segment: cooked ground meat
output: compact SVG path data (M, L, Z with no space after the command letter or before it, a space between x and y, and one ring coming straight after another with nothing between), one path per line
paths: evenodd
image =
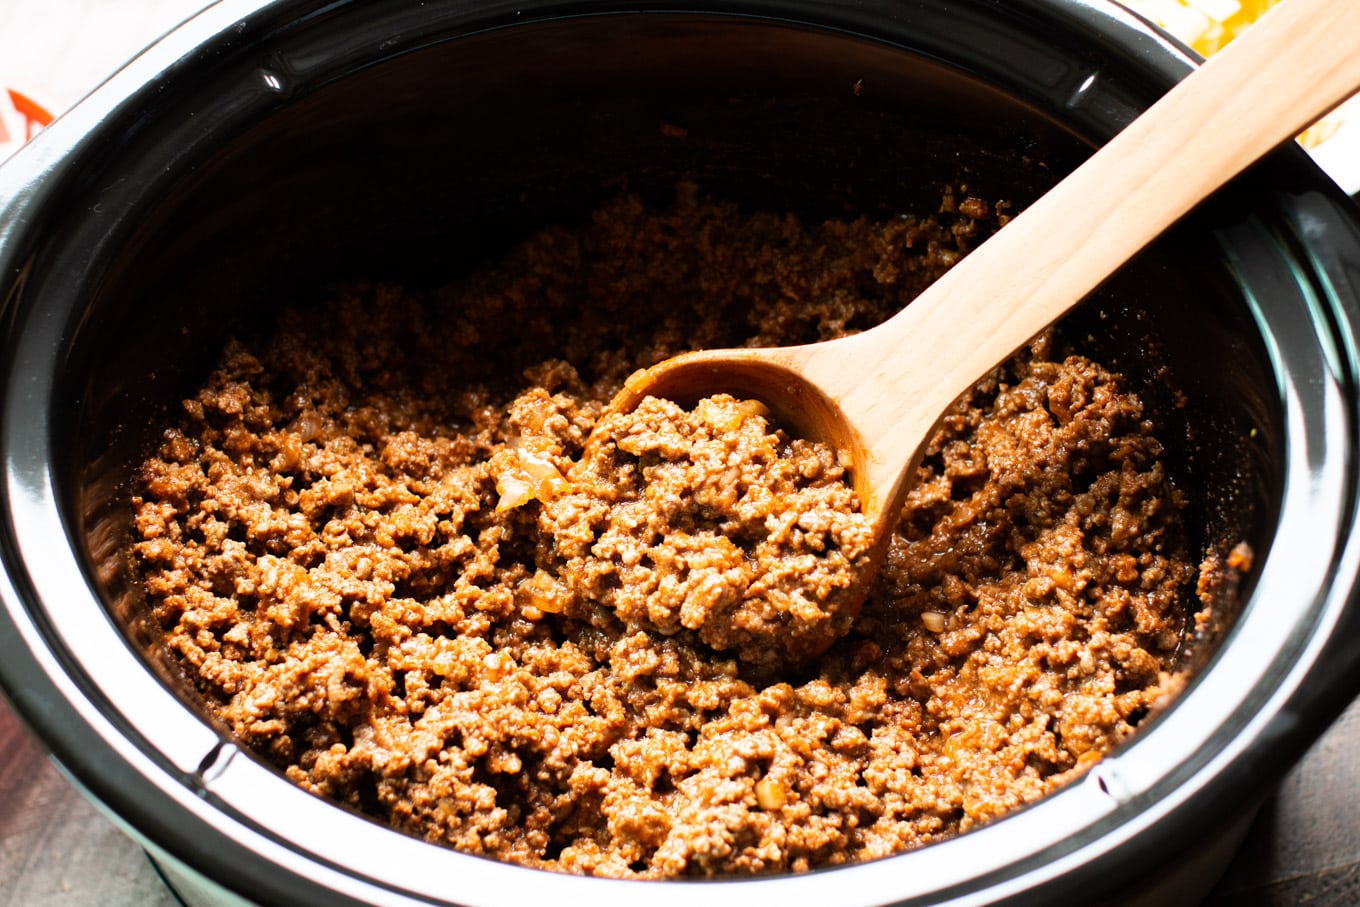
M736 617L756 590L806 621L810 638L837 623L836 610L800 604L820 583L831 589L862 543L838 465L825 449L784 438L756 407L720 397L687 414L660 402L603 431L609 442L586 449L608 400L630 372L686 348L805 342L870 326L893 313L1004 219L995 205L950 194L933 216L802 225L794 216L744 213L683 186L673 207L653 211L630 195L604 206L585 226L544 230L495 266L432 292L353 284L319 308L290 307L261 342L234 343L136 477L134 558L169 651L217 720L305 788L381 817L396 828L476 854L574 873L651 878L794 871L879 857L955 835L1055 789L1089 767L1178 685L1174 659L1194 603L1195 574L1179 532L1183 500L1166 475L1151 419L1119 376L1042 338L953 406L929 445L876 585L848 633L814 662L773 678L743 662L766 607ZM768 570L753 526L772 523L795 560ZM773 475L726 474L733 444ZM727 616L708 631L686 609L719 601ZM806 576L788 565L813 554Z
M546 598L538 607L611 627L614 614L630 628L671 635L687 628L714 650L736 654L745 667L768 677L821 653L848 630L854 615L855 591L868 566L873 531L833 450L825 444L785 436L769 427L762 404L721 395L704 399L690 412L669 401L646 397L632 412L608 412L599 422L579 464L570 464L550 434L522 435L516 449L497 455L509 467L497 481L500 489L511 475L511 507L537 496L542 502L538 522L555 550L551 562L541 565L525 587Z

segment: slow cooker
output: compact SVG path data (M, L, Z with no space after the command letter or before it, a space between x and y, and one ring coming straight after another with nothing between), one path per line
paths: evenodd
M1074 784L993 824L914 852L810 874L695 882L626 882L551 874L468 856L404 836L300 790L207 722L161 658L124 556L129 470L229 334L266 320L282 293L306 293L340 275L435 280L487 260L535 227L581 215L621 186L654 195L684 177L740 204L820 216L910 211L951 180L1025 204L1194 66L1192 56L1113 3L1099 0L689 0L679 3L606 0L222 0L165 37L0 167L0 450L4 472L0 493L0 677L5 695L71 778L151 854L186 904L421 905L750 903L863 905L1189 903L1207 891L1237 844L1257 802L1360 688L1356 467L1360 228L1353 206L1295 147L1283 148L1197 211L1087 302L1065 325L1138 384L1177 438L1168 456L1196 505L1191 529L1203 551L1245 541L1255 564L1186 651L1189 685L1172 705Z

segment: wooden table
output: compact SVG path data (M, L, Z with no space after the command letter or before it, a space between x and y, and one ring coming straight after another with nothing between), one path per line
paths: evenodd
M140 848L76 790L4 703L0 699L0 907L172 907L180 902L169 892Z
M0 907L172 907L178 903L141 850L67 781L11 712L0 701ZM1360 723L1360 703L1355 702L1284 780L1255 821L1240 854L1204 907L1353 907L1360 902Z

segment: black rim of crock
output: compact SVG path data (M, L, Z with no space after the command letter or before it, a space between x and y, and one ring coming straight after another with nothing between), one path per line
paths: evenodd
M41 613L60 606L38 593L49 565L16 539L28 505L53 511L51 477L38 466L45 437L15 437L50 387L9 370L3 415L6 475L0 622L0 678L9 699L75 781L155 854L259 903L432 903L388 879L349 876L341 853L314 860L285 841L260 836L211 784L204 795L200 767L224 776L234 762L230 748L214 748L194 767L158 752L82 674L83 668ZM1303 470L1299 480L1320 482L1335 496L1342 524L1329 549L1331 581L1306 608L1307 622L1293 642L1291 667L1259 694L1257 715L1238 715L1232 733L1204 744L1205 754L1176 777L1143 782L1122 772L1120 759L1040 805L1045 815L1060 816L1064 804L1097 788L1120 804L1112 820L1088 826L1082 839L992 865L989 874L917 894L895 880L910 875L918 853L806 876L706 883L702 895L732 901L754 897L863 903L1062 901L1074 891L1112 893L1192 844L1276 778L1356 691L1358 654L1345 644L1360 628L1352 601L1360 555L1349 531L1355 520L1353 464L1323 475ZM173 33L25 149L0 174L0 290L7 327L23 304L24 265L42 239L28 228L94 146L88 137L135 126L139 116L154 116L157 93L256 42L344 12L351 2L223 0ZM986 52L949 54L957 36L948 28L920 29L959 14L999 15L1074 46L1094 43L1105 54L1147 74L1147 92L1154 93L1188 70L1189 57L1107 2L1013 0L1002 15L986 3L744 0L738 3L687 3L682 11L797 22L882 39L910 26L920 49L938 52L986 72ZM1287 165L1307 175L1277 197L1273 221L1244 226L1240 241L1294 249L1314 318L1295 329L1311 335L1342 403L1311 443L1352 445L1356 431L1355 370L1360 231L1344 203L1298 152ZM572 879L440 851L428 858L453 872L443 891L458 903L493 903L544 895L559 902L688 901L696 895L692 883L635 883ZM413 49L429 34L509 26L532 19L676 9L673 5L598 1L539 3L530 11L504 3L439 3L440 17L413 5L392 17L411 26L390 53ZM938 861L969 850L948 842L928 849ZM996 839L1010 820L960 839ZM73 576L70 589L98 601L82 576ZM1282 377L1282 395L1311 393Z

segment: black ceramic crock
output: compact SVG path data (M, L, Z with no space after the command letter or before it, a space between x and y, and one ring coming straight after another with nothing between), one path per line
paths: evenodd
M1259 799L1360 688L1355 484L1360 233L1351 206L1294 147L1282 150L1208 204L1085 305L1064 327L1135 380L1165 424L1175 476L1196 502L1191 529L1205 552L1244 541L1256 552L1253 570L1186 656L1194 677L1182 696L1079 782L1003 820L915 853L793 877L649 884L570 877L498 864L407 838L300 791L202 720L148 648L136 591L118 552L128 524L123 498L129 468L229 334L261 322L278 302L347 275L435 281L491 257L538 225L578 217L622 186L662 200L681 176L748 206L792 210L808 217L920 210L949 182L1024 204L1186 72L1192 59L1115 5L1101 0L578 0L222 0L154 46L0 168L0 504L0 679L6 696L71 777L153 855L187 903L283 905L732 904L1187 904L1209 889Z

